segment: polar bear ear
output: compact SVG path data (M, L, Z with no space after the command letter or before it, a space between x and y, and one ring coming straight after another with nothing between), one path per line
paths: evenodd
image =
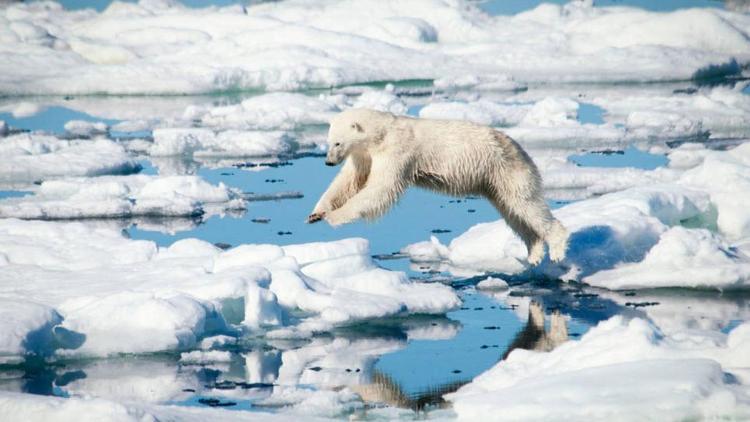
M351 124L351 128L354 129L359 132L364 132L364 131L360 124L355 122Z

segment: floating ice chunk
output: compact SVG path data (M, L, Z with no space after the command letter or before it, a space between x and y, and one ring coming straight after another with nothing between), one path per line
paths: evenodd
M465 75L452 77L442 77L434 80L434 84L435 88L443 90L468 89L474 89L486 91L514 91L524 89L525 85L518 83L511 76L503 75L498 76L494 75L481 76L469 74Z
M668 185L662 185L645 188L634 188L571 204L554 212L571 233L570 243L566 261L570 271L563 275L555 265L544 266L542 270L552 276L570 279L578 279L605 269L609 269L622 262L639 262L669 226L691 218L698 218L708 211L710 206L708 195L700 192ZM455 267L483 271L495 271L513 274L526 270L526 249L523 243L502 220L497 222L478 224L450 242L447 262Z
M393 94L386 91L380 91L370 90L361 94L352 105L353 108L365 108L388 112L399 115L403 115L407 113L408 108L404 102L400 98Z
M51 329L62 321L62 317L52 308L39 304L27 301L15 299L0 299L0 364L13 364L22 362L27 355L36 355L42 357L49 355L55 348L55 340Z
M291 152L295 145L291 136L285 132L261 132L229 130L217 133L210 129L202 128L168 128L153 130L154 143L148 152L154 156L169 156L180 155L202 157L244 157L277 155L282 153Z
M668 169L629 176L616 170L607 176L602 175L603 187L615 188L637 182L651 184L651 187L636 187L568 205L554 212L571 233L567 259L563 267L545 263L535 270L552 277L580 280L608 288L636 288L672 286L726 288L746 288L749 284L748 255L732 245L729 241L744 241L750 234L750 218L743 207L750 188L746 179L750 173L749 144L743 144L729 151L710 151L696 150L695 160L685 157L681 159L684 165L691 165L702 158L702 163L687 171ZM497 271L513 274L525 271L526 248L504 221L476 225L446 246L435 242L410 245L402 250L413 255L413 261L438 261L448 265L451 272ZM689 230L676 227L681 224L718 229L718 235L702 230ZM682 155L692 156L691 150L681 149ZM583 169L583 175L596 175ZM561 183L553 176L551 184ZM578 177L566 177L573 183Z
M98 135L106 134L108 130L108 126L103 122L93 122L78 120L72 120L65 123L64 128L67 133L72 136L77 137L89 138Z
M68 309L61 327L75 333L82 333L85 337L81 344L69 345L78 354L104 356L116 353L140 353L167 350L182 350L195 347L199 338L207 334L226 329L223 318L210 306L186 295L179 295L169 298L160 298L148 293L138 293L124 292L110 295L76 309Z
M663 419L705 418L742 418L750 414L750 404L741 386L728 382L725 372L747 366L747 354L739 349L747 337L747 329L742 325L723 338L700 336L666 336L641 318L628 321L617 315L592 329L578 341L570 341L548 353L520 350L513 351L506 359L448 397L460 419L488 418L500 420L511 419L582 418L611 419L624 415Z
M712 152L702 144L696 143L685 143L674 149L668 153L669 167L677 169L688 169L696 167L700 165L705 157Z
M237 338L229 336L223 335L214 336L205 338L200 342L199 347L202 350L209 350L215 348L233 344L237 342Z
M430 240L409 245L401 250L400 252L407 254L413 262L433 262L440 261L447 258L450 254L450 250L446 246L441 244L435 236L431 236Z
M191 364L221 363L229 363L232 359L231 353L227 351L203 351L198 350L194 351L181 353L180 358L180 363Z
M492 277L488 277L478 283L476 287L479 289L490 290L501 290L508 289L509 285L506 281L499 278Z
M652 288L678 286L689 287L711 287L718 286L723 289L730 289L734 287L746 287L750 282L750 258L739 255L727 244L716 235L704 229L688 229L677 226L666 231L640 262L621 265L609 270L600 271L583 279L585 283L610 289L645 288Z
M676 181L681 176L682 172L672 168L659 168L652 170L646 170L630 167L609 168L605 167L579 167L563 155L556 153L547 156L547 151L529 150L542 175L546 195L559 199L581 199L618 191L633 187L666 183Z
M504 104L480 99L473 102L436 102L428 104L420 110L419 116L423 118L458 120L468 120L482 125L503 126L518 125L528 112L532 106L524 104Z
M283 319L276 295L273 292L255 285L248 285L245 300L245 317L242 322L245 326L256 329L262 326L279 326L283 324Z
M68 176L96 176L110 174L126 174L138 171L140 167L125 151L122 147L111 141L102 139L94 141L62 140L52 136L33 133L24 133L8 136L0 145L0 178L0 183L29 183L50 178L58 178Z
M238 105L224 106L211 108L189 107L183 117L193 120L200 120L204 126L226 129L257 130L292 130L303 126L325 124L339 110L336 104L327 100L325 96L316 97L295 93L271 93L248 98Z
M240 210L246 207L240 193L221 184L217 186L208 183L196 176L170 176L162 177L143 175L130 176L105 176L90 178L73 178L43 182L36 190L35 195L0 200L0 216L33 219L111 218L118 217L153 216L193 216L218 213L228 210Z
M702 89L690 95L619 95L607 94L594 97L591 101L607 110L607 121L615 123L625 123L633 134L641 137L646 132L650 136L687 137L703 131L709 131L713 137L743 137L749 135L750 119L750 98L739 90L720 87L709 89Z
M126 239L119 230L95 224L48 222L0 219L0 300L26 301L31 299L56 311L63 319L52 330L58 344L67 350L57 350L57 354L69 356L105 356L118 353L141 353L194 348L207 336L235 334L243 324L248 331L274 325L300 336L363 319L414 313L443 313L458 306L460 301L453 290L446 286L411 282L404 274L378 268L372 261L366 239L356 239L280 247L273 245L243 245L224 251L207 242L196 239L183 239L166 248L158 248L151 242ZM38 326L35 312L27 312L15 326ZM301 322L285 320L285 312L298 310L308 312Z
M716 208L717 214L717 225L720 231L731 239L750 237L750 214L746 206L750 201L750 143L744 143L727 152L719 151L706 154L701 165L688 171L681 177L680 181L683 185L707 191L711 196L711 202Z

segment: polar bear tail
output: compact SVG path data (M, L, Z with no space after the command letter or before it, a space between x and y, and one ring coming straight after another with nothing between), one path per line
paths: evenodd
M565 259L568 242L569 234L567 230L558 220L554 220L547 235L547 242L549 246L549 251L550 259L554 262L559 262Z

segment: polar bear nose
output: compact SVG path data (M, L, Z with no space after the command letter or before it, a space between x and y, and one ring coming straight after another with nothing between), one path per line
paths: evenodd
M325 162L326 167L327 166L334 166L337 164L332 162L331 162L327 160Z

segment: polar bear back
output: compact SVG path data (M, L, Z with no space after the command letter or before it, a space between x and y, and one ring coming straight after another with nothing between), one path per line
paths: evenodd
M455 195L468 194L485 194L489 186L495 186L500 179L524 180L525 184L534 190L538 176L536 169L528 155L510 138L492 128L462 121L427 119L418 119L399 117L388 130L389 133L398 132L389 140L400 144L399 149L413 161L414 181L417 185Z

